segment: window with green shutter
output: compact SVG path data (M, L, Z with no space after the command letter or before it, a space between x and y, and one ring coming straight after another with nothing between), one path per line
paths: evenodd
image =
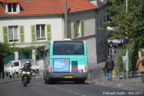
M35 42L36 40L36 32L35 25L32 25L31 28L31 38L32 42Z
M9 42L18 42L19 40L19 35L18 37L19 31L18 30L18 26L17 25L15 26L8 26L8 38Z
M36 40L39 41L46 40L46 34L45 36L46 32L45 27L46 29L45 24L37 24L36 27Z
M47 26L47 40L50 41L52 40L51 31L51 25L49 23Z
M4 43L8 43L8 27L4 26L6 27L3 27L3 39Z
M24 43L25 38L24 33L24 26L20 26L20 42L23 43Z
M76 26L76 21L74 21L73 24L73 38L75 39L77 37Z
M81 20L81 37L85 36L84 35L84 22L85 21Z

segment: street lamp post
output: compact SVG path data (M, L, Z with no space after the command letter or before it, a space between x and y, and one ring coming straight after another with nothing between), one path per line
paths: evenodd
M129 76L129 58L128 54L129 50L127 50L126 54L127 60L125 68L126 66L126 77L128 80ZM128 13L128 0L126 0L126 13ZM127 31L126 34L127 35L128 35Z
M126 14L128 11L128 0L126 0Z
M67 24L68 20L67 11L67 0L64 1L65 5L65 13L64 26L64 34L65 38L68 38L68 34L67 29L68 31L67 26L68 22Z

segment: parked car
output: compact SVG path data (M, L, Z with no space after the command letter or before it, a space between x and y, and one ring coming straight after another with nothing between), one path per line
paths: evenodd
M115 39L111 40L108 40L108 43L112 42L114 47L117 48L122 45L123 39Z
M20 69L22 68L24 64L21 64L23 63L19 60L13 60L15 61L10 61L7 65L4 70L7 76L9 76L11 78L17 76L19 76L17 75L21 73Z

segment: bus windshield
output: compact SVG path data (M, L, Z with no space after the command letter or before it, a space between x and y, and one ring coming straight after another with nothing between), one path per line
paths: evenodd
M56 55L84 55L84 45L82 41L72 41L74 42L66 41L55 41L54 43L53 50L53 54Z

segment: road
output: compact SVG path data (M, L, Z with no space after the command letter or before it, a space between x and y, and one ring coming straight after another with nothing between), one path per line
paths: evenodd
M44 84L44 80L42 80L42 77L37 77L37 78L32 80L31 82L27 87L23 87L21 81L12 82L10 83L0 84L0 96L144 96L140 93L131 91L128 91L121 89L109 87L100 86L96 85L86 84L74 84L74 83L69 81L63 82L57 82L59 83L48 85L50 84ZM132 95L133 94L135 95Z

